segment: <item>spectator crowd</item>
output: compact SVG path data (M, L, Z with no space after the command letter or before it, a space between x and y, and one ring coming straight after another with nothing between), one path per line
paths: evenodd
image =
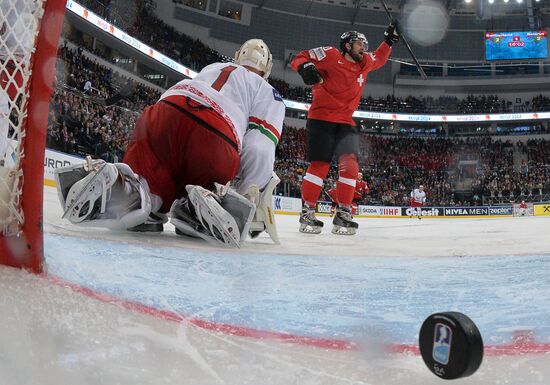
M151 0L139 0L131 2L133 10L123 9L118 9L118 3L110 0L82 0L83 5L91 9L107 20L146 44L153 46L162 53L196 71L211 63L228 61L233 60L211 48L199 40L178 31L157 17L154 12L157 3ZM525 112L550 111L550 98L541 95L518 105L511 101L502 99L495 95L470 95L463 99L450 96L419 96L397 97L389 95L384 98L375 98L369 97L361 99L358 109L367 111L409 113L446 114L474 114L497 113ZM311 104L312 93L309 87L298 86L292 85L283 80L274 78L269 81L284 98ZM102 53L94 50L98 54ZM92 50L91 46L87 47Z
M452 138L418 138L403 136L386 136L361 133L360 170L370 188L370 193L362 203L393 205L406 205L411 189L421 184L426 188L429 205L491 204L521 199L536 200L550 193L550 139L542 139L513 143L495 140L490 137ZM47 141L48 147L72 154L91 155L113 162L121 161L136 119L144 108L159 99L160 91L136 82L116 105L110 106L104 102L131 82L114 69L105 67L84 55L82 48L72 49L63 44L58 53L57 84L51 101ZM151 0L138 1L135 12L139 17L135 23L126 23L130 34L147 43L154 43L155 47L175 59L197 70L210 63L226 59L199 41L181 34L153 16ZM510 111L510 103L493 96L470 96L461 101L455 97L425 98L417 97L399 98L389 96L381 99L363 98L359 108L378 111L428 113L436 111L469 113L506 112ZM286 125L277 150L275 168L282 180L278 192L299 198L301 182L307 168L305 130ZM294 87L282 80L274 79L270 83L286 98L306 102L311 100L311 89L304 87ZM532 99L530 106L538 111L550 109L550 99L541 95ZM331 190L337 180L337 169L333 164L323 191ZM108 3L101 8L96 0L89 0L86 6L95 6L99 13ZM519 166L514 155L525 160ZM465 160L469 167L464 167Z

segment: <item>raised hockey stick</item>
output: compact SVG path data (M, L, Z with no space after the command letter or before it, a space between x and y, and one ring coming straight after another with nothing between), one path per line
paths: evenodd
M95 96L88 95L79 90L76 90L79 92L79 96L86 99L91 101L94 103L107 107L115 105L121 100L128 97L133 91L135 87L135 81L129 80L126 84L117 91L113 96L106 98Z
M409 44L404 35L401 34L401 39L411 56L415 64L415 65L423 80L427 80L428 78L424 70L418 61ZM385 0L380 0L380 1L386 12L390 20L391 23L393 20L391 13L388 8L385 2Z

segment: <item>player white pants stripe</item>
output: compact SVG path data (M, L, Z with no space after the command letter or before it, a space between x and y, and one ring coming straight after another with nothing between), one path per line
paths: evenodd
M305 180L319 186L322 186L323 184L323 179L319 177L309 173L306 173L305 177L304 175L304 180Z
M339 182L349 185L355 188L356 186L356 181L355 179L345 178L341 176L338 179Z

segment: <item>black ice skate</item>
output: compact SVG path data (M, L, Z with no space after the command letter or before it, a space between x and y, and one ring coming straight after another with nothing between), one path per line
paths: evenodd
M358 223L354 222L353 219L350 208L344 207L339 207L336 209L336 213L333 220L333 226L332 233L340 235L354 235L358 227Z
M168 221L166 215L150 213L149 216L145 222L139 225L127 229L130 231L137 232L163 232L163 224Z
M175 234L194 237L200 237L206 240L205 236L211 235L209 233L197 218L194 208L186 198L183 198L174 202L170 211L171 217L171 221L175 226Z
M322 233L323 222L319 220L315 217L315 209L308 206L304 203L302 210L299 221L300 223L299 231L303 233L316 234Z

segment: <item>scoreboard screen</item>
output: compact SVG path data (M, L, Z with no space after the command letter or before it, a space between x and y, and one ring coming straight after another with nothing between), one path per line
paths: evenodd
M547 31L541 30L542 31L518 32L487 32L485 37L486 53L486 61L503 60L538 59L544 59L548 58L548 46Z

